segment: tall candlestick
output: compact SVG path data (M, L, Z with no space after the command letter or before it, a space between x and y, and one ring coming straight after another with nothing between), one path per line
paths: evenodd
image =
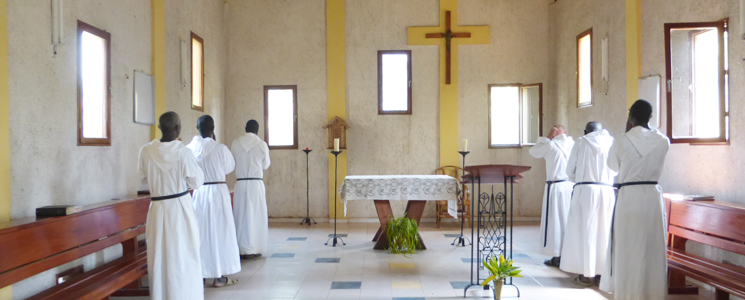
M335 152L339 152L340 148L339 146L340 140L339 138L335 138L334 141L334 150Z
M468 141L467 139L463 139L463 150L464 152L468 152Z

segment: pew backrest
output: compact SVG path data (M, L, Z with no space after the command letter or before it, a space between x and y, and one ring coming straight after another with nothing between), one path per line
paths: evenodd
M718 201L696 201L668 200L668 232L674 238L678 237L708 245L739 254L745 255L745 205Z
M0 223L0 288L7 286L47 270L126 241L136 240L137 236L145 232L145 223L150 201L148 195L128 200L113 200L84 207L81 212L62 217L38 218L33 217Z

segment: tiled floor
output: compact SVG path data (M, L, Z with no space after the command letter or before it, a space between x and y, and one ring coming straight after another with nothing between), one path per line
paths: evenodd
M324 245L333 229L331 224L319 224L311 226L286 223L270 223L269 252L257 259L243 262L243 271L229 277L240 279L238 284L223 288L205 287L206 299L222 300L257 299L413 299L463 299L464 289L470 282L470 247L450 246L454 238L458 236L460 228L453 223L446 223L438 230L433 223L425 223L419 228L428 250L410 256L394 255L384 251L373 251L371 239L378 229L378 223L355 223L339 225L339 232L345 234L346 246L333 247ZM537 254L538 244L538 224L516 224L514 231L514 263L522 268L525 278L514 278L514 283L520 290L520 298L516 298L516 289L506 285L503 290L503 299L542 300L547 299L613 299L612 295L604 294L595 288L581 288L571 283L572 276L557 269L544 266L541 262L548 257ZM670 296L668 300L685 300L714 299L713 295L702 289L702 296ZM474 287L468 290L467 298L489 299L491 291L484 291ZM470 238L470 228L466 235Z

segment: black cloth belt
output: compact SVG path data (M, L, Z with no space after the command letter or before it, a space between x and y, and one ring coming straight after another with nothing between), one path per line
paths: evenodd
M176 198L178 198L188 194L189 193L188 189L187 191L180 193L166 196L152 197L149 199L152 201L158 201Z
M237 181L252 180L262 180L263 182L263 178L238 178Z
M547 243L547 231L549 216L549 202L551 186L556 183L565 182L569 181L569 179L560 179L562 180L546 181L547 186L546 197L546 217L544 231L544 243L543 247L546 247Z
M206 182L202 185L213 185L222 184L226 184L226 182L224 181L220 181L222 182Z
M579 185L601 185L605 186L614 187L614 185L612 184L601 182L577 182L579 183L575 183L574 187L575 187Z
M614 237L614 228L615 214L618 197L616 194L616 203L614 204L612 220L611 219L611 223L610 248L611 246L610 252L611 260L610 273L611 277L613 273L613 259ZM619 190L624 187L638 185L656 185L659 183L656 181L637 181L633 182L628 182L616 184L613 186L619 189Z

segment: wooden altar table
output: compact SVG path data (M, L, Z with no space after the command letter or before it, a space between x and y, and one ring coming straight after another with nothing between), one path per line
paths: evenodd
M394 217L389 201L408 201L405 212L407 217L416 221L419 226L424 210L427 201L448 200L448 212L457 219L457 204L458 182L455 178L445 175L370 175L368 176L347 176L344 180L339 191L345 210L345 216L347 211L347 200L370 200L374 201L380 224L379 228L373 239L376 243L373 249L378 250L384 250L389 246L386 233L387 224ZM421 249L426 251L426 247L420 235Z

